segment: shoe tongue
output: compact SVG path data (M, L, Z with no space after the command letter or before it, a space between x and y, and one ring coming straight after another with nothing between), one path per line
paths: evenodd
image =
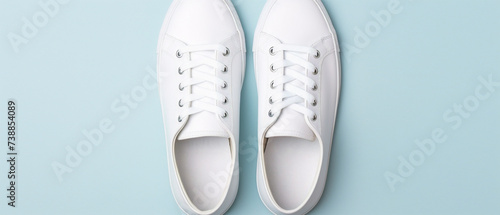
M284 108L281 113L275 124L270 128L266 134L266 138L277 137L294 137L304 139L310 141L312 141L316 138L313 132L306 123L305 119L303 115L291 109Z
M215 114L208 112L201 112L190 116L186 124L178 136L177 140L183 140L204 137L221 137L230 138L229 134L226 131L217 121Z

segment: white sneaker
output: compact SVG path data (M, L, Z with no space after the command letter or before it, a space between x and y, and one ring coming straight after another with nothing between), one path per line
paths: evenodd
M239 126L240 94L244 76L245 60L245 46L243 30L233 5L229 0L174 0L169 9L160 34L158 46L158 63L159 87L166 135L169 173L171 189L179 207L188 214L221 214L228 210L236 197L238 186L238 160Z
M258 126L259 150L257 168L257 183L260 196L267 208L275 214L306 214L318 203L324 188L327 174L340 89L340 68L339 49L336 34L326 10L320 0L268 0L259 20L254 41L254 54L258 96Z

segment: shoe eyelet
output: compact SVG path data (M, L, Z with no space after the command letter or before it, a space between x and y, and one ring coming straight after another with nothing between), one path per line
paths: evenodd
M274 81L273 80L270 84L270 88L273 89L277 86L274 85Z
M179 107L183 107L184 105L182 103L182 98L181 101L180 99L178 103Z
M182 91L184 90L184 87L181 87L181 84L179 84L179 90Z
M179 66L178 70L178 74L181 75L183 74L183 72Z
M315 75L319 74L318 73L318 68L316 67L312 74Z
M276 71L273 64L271 64L270 67L270 71L272 72L276 72Z
M179 115L178 117L178 122L182 122L183 121L181 117Z
M230 49L226 47L226 50L224 54L223 52L223 56L228 56L230 53Z
M269 97L269 104L273 104L274 103L272 97Z
M277 55L276 54L274 51L274 46L272 46L271 48L270 46L269 52L271 56Z
M317 104L317 100L314 100L311 104L312 106L316 106Z
M227 104L228 102L228 98L226 96L223 102L223 104Z
M222 86L220 87L223 89L227 88L227 82L224 82Z
M182 58L183 56L182 52L181 54L179 49L178 51L177 49L176 54L177 59L178 58Z
M270 117L274 117L274 114L270 111L272 110L269 110L268 115Z
M228 116L228 112L227 111L224 113L225 114L220 117L225 118Z
M316 91L318 88L319 87L315 84L312 89L314 91Z
M317 50L317 52L315 56L313 57L317 58L320 58L321 54L319 50Z
M317 115L315 114L311 120L314 121L318 120L317 119Z
M226 66L223 67L225 68L221 71L225 73L228 72L228 67Z

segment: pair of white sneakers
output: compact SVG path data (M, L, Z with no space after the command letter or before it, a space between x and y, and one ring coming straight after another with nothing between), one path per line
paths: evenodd
M161 101L167 141L168 164L171 188L177 203L183 211L189 214L222 214L229 209L237 194L239 177L238 159L240 104L240 96L245 72L246 52L244 34L239 18L230 0L174 0L166 16L160 35L158 47L158 70ZM326 180L340 88L340 70L339 49L336 34L326 10L320 0L269 0L262 12L255 34L253 51L258 94L258 141L257 186L262 201L270 211L276 214L304 214L311 210L320 199Z

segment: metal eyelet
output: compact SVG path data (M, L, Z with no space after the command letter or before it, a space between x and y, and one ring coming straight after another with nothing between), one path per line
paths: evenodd
M181 75L183 74L183 72L179 66L178 70L178 74Z
M318 68L316 67L313 72L312 74L315 75L319 74L318 73Z
M182 91L184 90L184 87L181 87L181 84L179 84L179 90Z
M277 53L274 52L274 46L270 48L269 51L270 55L273 56Z
M317 100L312 100L314 101L310 104L313 106L316 106L317 104Z
M316 91L318 88L319 87L315 84L312 89L314 91Z
M319 50L317 50L317 52L315 56L313 57L317 58L320 58L321 54Z
M225 73L228 72L228 67L226 66L223 67L225 68L221 71Z
M318 120L317 119L317 115L315 114L311 120L314 121Z
M223 102L223 104L227 104L228 102L228 98L226 96L225 99Z
M179 115L178 118L178 122L182 122L182 119Z
M274 103L272 97L269 97L269 103L272 104Z
M180 53L180 50L177 50L176 53L177 58L182 58L183 54Z
M269 117L273 117L275 115L270 111L272 110L269 110L268 115Z
M228 112L227 111L224 113L225 114L220 117L225 118L228 116Z
M185 105L182 105L182 100L178 100L180 101L178 103L179 107L183 107Z
M274 82L273 80L270 84L271 89L274 89L275 87Z
M273 64L270 65L270 70L271 72L275 72L276 71Z
M222 86L220 87L224 89L225 88L227 88L227 82L224 82Z
M224 54L223 52L223 56L227 56L231 53L230 52L229 48L226 47L226 50Z

